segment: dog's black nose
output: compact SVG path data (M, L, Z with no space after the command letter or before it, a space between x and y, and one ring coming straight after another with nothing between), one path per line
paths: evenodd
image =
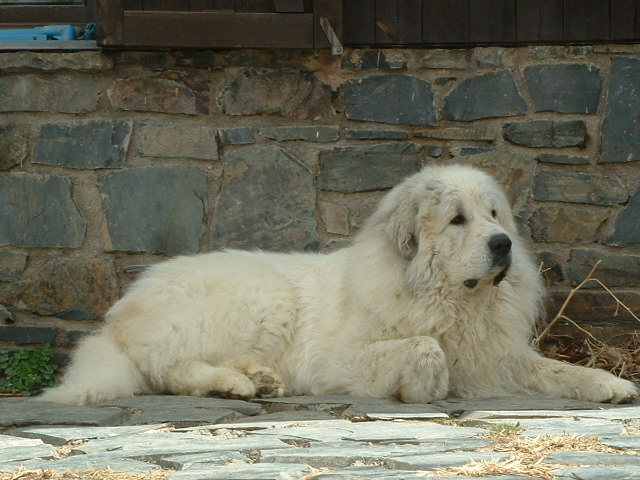
M505 234L496 234L491 237L488 242L488 246L491 252L496 255L502 257L506 256L510 252L512 244L511 239Z

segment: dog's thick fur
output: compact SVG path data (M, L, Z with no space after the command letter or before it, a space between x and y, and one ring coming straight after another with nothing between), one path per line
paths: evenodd
M218 395L245 398L262 395L300 394L347 394L380 397L396 397L407 402L427 402L450 395L483 397L514 393L530 393L600 402L633 402L637 393L633 384L600 370L577 367L542 357L530 347L532 324L540 314L543 289L537 267L517 231L506 197L493 178L469 166L434 166L408 178L386 196L350 247L328 254L277 254L261 252L228 251L176 258L150 268L109 311L102 331L85 339L78 348L60 386L47 391L41 400L72 404L96 403L134 394L169 392L184 395ZM271 388L255 386L259 378L266 379Z

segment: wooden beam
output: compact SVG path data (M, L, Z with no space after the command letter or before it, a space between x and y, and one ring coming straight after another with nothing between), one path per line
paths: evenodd
M124 34L123 45L130 47L238 48L289 48L308 49L313 48L313 14L205 12L183 12L125 11L124 16Z
M103 47L118 46L123 45L123 27L124 5L124 0L96 0L96 38L98 45Z

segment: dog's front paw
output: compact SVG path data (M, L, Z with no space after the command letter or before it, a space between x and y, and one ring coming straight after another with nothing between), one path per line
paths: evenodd
M629 381L622 379L602 370L596 370L594 369L591 376L586 383L579 387L579 397L584 400L603 403L613 403L618 404L631 403L637 400L639 392L635 384Z

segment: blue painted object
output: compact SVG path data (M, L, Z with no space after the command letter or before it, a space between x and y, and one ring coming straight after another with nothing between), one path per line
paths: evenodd
M70 25L52 25L50 26L36 27L28 29L16 29L0 30L0 41L36 41L59 40L63 41L76 40L77 36L75 28Z

